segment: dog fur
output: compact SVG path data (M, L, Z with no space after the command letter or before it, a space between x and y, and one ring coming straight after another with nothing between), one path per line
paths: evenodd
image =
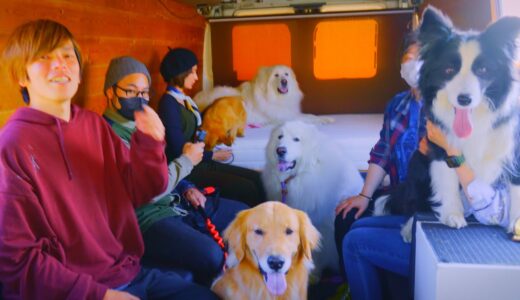
M482 33L470 32L461 32L454 29L449 19L436 9L429 7L424 12L418 35L421 46L420 56L423 63L420 72L419 86L424 100L424 110L428 119L441 128L451 145L461 150L475 177L487 184L492 185L503 178L507 182L511 199L509 232L513 229L514 223L520 216L520 147L519 130L520 110L518 72L514 66L516 48L515 40L520 30L520 18L512 17L503 18L491 25ZM408 176L408 180L389 196L378 200L376 214L395 213L412 215L418 209L431 206L441 222L451 227L460 228L466 226L462 199L463 195L456 172L445 164L446 152L430 142L427 162L419 158L412 159L409 166L412 174ZM418 185L417 177L424 182Z
M271 124L277 124L286 121L296 119L314 123L328 123L333 122L333 119L328 117L320 117L309 114L303 114L300 107L303 96L293 71L290 67L282 65L277 65L268 67L261 67L253 80L244 82L237 88L222 86L200 92L193 98L201 109L210 105L214 100L224 96L235 96L240 95L243 97L247 113L247 123L261 126Z
M226 264L228 268L212 285L212 290L220 297L225 300L242 299L258 300L281 299L307 299L307 290L309 271L313 267L312 256L312 250L318 246L319 240L319 234L306 214L302 211L291 208L284 204L278 202L270 201L239 213L235 219L227 228L224 235L229 244L230 255ZM281 288L274 294L266 287L269 276L285 278L286 289Z
M243 137L246 124L246 112L241 97L237 96L232 96L218 99L205 109L203 113L202 129L206 131L207 133L205 140L205 150L211 150L218 144L224 144L230 147L234 142L236 137Z
M314 125L298 121L290 121L273 129L266 150L266 165L262 174L262 178L269 200L282 200L281 183L290 177L295 176L286 184L288 192L286 202L289 206L305 211L309 216L322 235L322 247L315 255L316 269L313 273L318 277L324 268L338 270L338 257L334 239L334 209L341 200L359 193L364 183L359 172L346 156L340 146L320 132Z

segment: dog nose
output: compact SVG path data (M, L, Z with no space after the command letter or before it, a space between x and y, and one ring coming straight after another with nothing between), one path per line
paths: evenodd
M279 157L283 157L287 152L287 148L285 147L277 147L276 152Z
M458 103L463 106L466 106L470 104L472 100L470 96L467 94L460 94L457 98Z
M277 256L269 256L267 260L267 262L269 266L272 270L276 271L280 270L283 266L284 264L284 260Z
M288 82L287 79L283 78L281 81L282 86L285 87L286 86Z

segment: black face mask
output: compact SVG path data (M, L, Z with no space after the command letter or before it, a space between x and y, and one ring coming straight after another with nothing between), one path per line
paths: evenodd
M122 97L118 97L121 108L117 110L121 115L127 119L132 120L134 120L134 112L137 111L143 111L145 106L148 102L149 101L144 98L140 97L134 97L128 98Z

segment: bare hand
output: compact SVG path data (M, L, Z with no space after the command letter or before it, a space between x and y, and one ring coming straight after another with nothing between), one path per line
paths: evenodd
M232 156L232 150L230 149L221 149L213 152L213 156L212 159L219 162L224 162L229 160Z
M163 141L165 136L165 129L159 117L155 111L150 107L145 105L143 106L144 110L142 111L135 111L134 116L136 124L137 129L153 138L157 141Z
M336 215L342 214L342 218L344 219L349 211L354 208L355 208L359 209L355 215L355 219L358 219L364 212L367 208L369 203L368 199L359 195L357 195L346 199L339 203L335 210Z
M182 153L191 161L194 166L201 162L203 155L204 147L204 143L200 142L195 144L187 142L183 147Z
M108 289L105 294L103 298L103 300L139 300L139 298L131 294L126 292L109 289Z
M184 193L184 197L193 207L197 207L200 206L205 207L206 200L207 200L205 196L196 188L194 187L195 188L190 188Z

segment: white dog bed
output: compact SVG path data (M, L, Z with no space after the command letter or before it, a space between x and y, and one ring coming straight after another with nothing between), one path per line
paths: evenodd
M344 114L340 115L326 115L335 119L335 123L323 125L317 125L319 129L329 136L333 139L337 140L343 147L347 156L351 159L359 170L366 170L368 167L369 152L379 138L379 133L383 124L383 114ZM261 170L265 164L265 149L273 126L267 126L260 128L246 128L245 137L236 139L232 147L234 155L233 165L235 165L257 170Z

